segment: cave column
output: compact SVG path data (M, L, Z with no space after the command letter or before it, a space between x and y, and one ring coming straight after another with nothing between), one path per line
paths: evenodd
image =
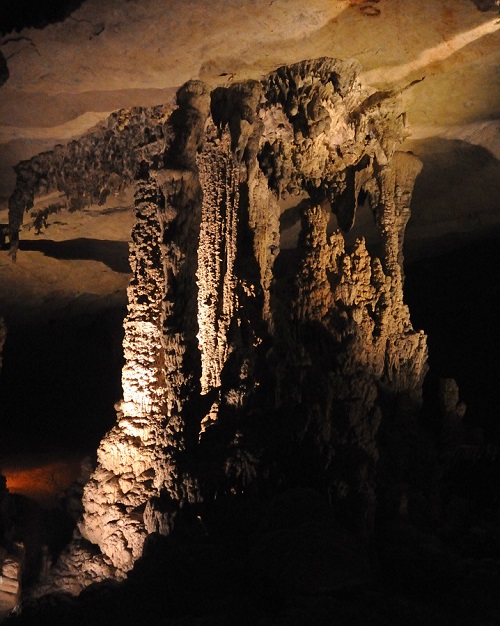
M303 214L298 246L300 257L300 263L296 282L297 286L297 299L294 306L297 318L300 322L315 321L323 322L335 305L328 276L328 272L332 270L331 264L332 254L327 235L327 227L329 216L322 207L313 205L307 208Z
M134 420L137 425L149 423L152 415L163 415L166 406L170 413L172 400L166 395L163 364L165 359L163 341L165 270L162 258L163 221L158 205L160 193L154 182L141 184L139 195L139 201L136 205L136 219L132 233L132 243L130 249L130 260L133 277L128 289L128 314L124 322L125 335L124 340L124 351L125 363L122 373L122 382L124 398L121 408L124 415Z
M403 245L406 226L411 215L410 206L413 189L416 179L422 168L422 163L413 153L396 151L388 165L381 168L376 172L380 189L380 197L376 212L377 222L381 232L385 248L385 261L386 269L391 276L403 275Z
M164 221L161 208L164 199L155 182L149 180L140 183L136 197L136 216L130 249L130 262L133 276L128 289L128 314L124 322L125 335L123 344L125 360L122 376L124 398L119 410L117 423L102 441L98 450L98 465L83 493L84 516L79 526L82 536L99 546L105 558L109 559L118 573L128 571L142 552L142 547L147 531L139 513L151 497L155 496L163 485L164 477L158 475L158 463L162 461L160 443L165 437L163 426L166 414L172 411L175 401L169 394L165 376L165 347L163 339L165 280L163 240Z
M269 330L272 330L274 322L272 318L270 299L270 289L273 278L273 268L275 260L279 252L280 240L280 224L279 220L280 212L278 203L274 195L269 189L268 182L260 169L254 167L248 181L248 225L253 235L253 250L259 268L260 278L260 287L263 299L262 312L263 319L267 322Z
M225 130L220 140L207 141L197 160L201 185L203 193L201 224L199 238L197 280L198 286L198 338L201 357L201 392L205 394L221 385L221 373L228 354L228 344L227 333L235 309L236 279L234 268L236 255L238 231L239 185L239 166L231 152L230 134Z

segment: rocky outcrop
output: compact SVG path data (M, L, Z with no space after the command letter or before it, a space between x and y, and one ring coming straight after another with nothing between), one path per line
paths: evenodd
M134 565L150 532L171 533L190 516L197 520L217 497L312 487L327 493L338 521L366 536L371 533L375 514L379 424L388 419L413 419L420 405L427 353L425 334L414 330L403 297L403 242L413 184L421 165L414 156L396 151L407 132L395 93L370 93L357 81L355 64L324 58L280 68L264 79L210 90L197 80L186 84L178 93L177 106L156 135L157 141L143 144L152 114L141 110L137 133L112 131L111 145L121 147L114 173L122 168L125 174L118 184L137 176L136 218L130 250L132 272L124 342L123 397L116 425L100 443L96 470L83 492L84 515L78 527L84 539L99 547L104 562L120 577ZM297 249L280 251L279 218L284 199L295 196L302 215ZM359 210L371 211L380 233L381 255L375 256L360 237L351 247L345 240ZM41 186L41 176L32 178L36 159L18 168L18 187L10 207L14 228L19 211ZM70 148L79 152L90 142L103 158L103 144L95 134ZM89 178L89 190L68 191L70 197L96 198L95 179ZM43 158L57 163L64 147Z
M21 581L23 558L23 550L22 545L18 545L16 552L7 553L5 549L0 546L0 619L2 619L19 603L21 595Z
M28 160L20 162L16 167L16 186L9 200L10 254L15 258L18 246L19 231L23 221L23 215L32 208L36 196L58 191L64 194L66 207L70 210L77 210L92 204L103 204L109 195L131 184L135 177L140 164L143 160L150 161L159 151L158 145L164 146L165 141L163 123L172 110L167 104L151 108L138 107L113 113L97 130L65 145L57 145L53 150L39 154ZM38 225L44 220L42 215ZM38 222L35 215L35 227Z

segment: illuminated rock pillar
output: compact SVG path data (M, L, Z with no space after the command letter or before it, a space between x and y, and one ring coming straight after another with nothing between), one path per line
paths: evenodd
M373 205L377 223L384 247L383 266L386 274L388 306L384 314L386 324L392 331L387 337L383 383L392 391L405 392L413 396L417 403L421 398L423 381L427 370L427 341L423 332L415 332L411 324L409 307L404 303L403 283L404 279L403 256L403 246L405 229L410 216L410 204L415 180L422 168L422 162L413 154L396 151L388 165L374 171L380 192L369 198Z
M200 181L203 192L202 213L199 240L197 278L198 284L198 339L201 358L201 392L206 393L221 386L221 372L228 355L228 327L233 317L236 297L236 277L234 271L237 247L239 202L239 167L231 151L229 133L226 131L218 142L207 141L198 159Z
M136 198L136 218L130 252L132 273L124 343L123 397L115 427L105 436L98 450L98 465L83 494L84 514L79 527L84 538L100 547L103 561L120 577L134 565L150 532L171 533L181 510L195 510L202 501L207 508L220 493L229 496L289 485L327 490L338 516L367 536L372 530L375 510L378 450L376 435L389 398L406 398L408 413L418 411L427 355L425 334L414 330L403 297L402 245L414 180L420 169L419 160L395 150L407 133L394 94L371 94L357 82L355 64L320 58L280 68L263 79L208 91L205 84L192 80L177 92L177 109L163 122L163 141L141 165ZM379 228L383 251L380 259L369 253L362 237L348 247L345 236L355 222L361 196L367 197ZM295 194L302 221L297 247L288 258L280 247L280 202Z
M97 457L98 465L84 492L83 503L85 511L80 527L83 536L100 547L102 551L119 571L127 571L140 555L147 532L143 519L144 506L164 485L158 483L157 466L161 443L165 438L164 421L173 401L168 395L165 377L165 348L163 338L165 280L164 253L162 247L164 220L159 207L160 191L154 182L139 184L136 205L136 217L130 250L130 260L133 278L128 289L128 314L125 320L124 352L125 360L122 376L124 398L119 410L117 423L100 444Z

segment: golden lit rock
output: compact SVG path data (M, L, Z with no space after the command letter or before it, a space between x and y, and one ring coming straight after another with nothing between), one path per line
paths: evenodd
M84 489L80 534L102 552L93 561L101 574L123 577L139 557L148 533L171 533L180 511L214 499L220 493L232 496L254 490L274 472L280 481L292 480L291 458L314 459L313 480L324 484L340 514L347 511L358 531L369 536L373 528L378 450L375 436L388 405L383 398L395 396L405 402L409 415L419 409L427 352L425 334L413 330L403 295L402 249L413 184L422 166L416 157L396 150L408 133L396 91L371 93L359 83L356 63L323 58L280 68L260 81L249 81L211 90L199 81L190 81L177 93L177 107L168 115L165 107L114 114L103 140L102 129L76 143L72 150L85 156L91 144L131 150L122 156L123 172L112 184L129 185L136 178L135 222L130 249L131 281L128 290L128 313L124 323L123 401L117 407L119 419L98 447L97 467ZM370 251L362 237L349 244L346 240L361 207L371 211L380 236L379 256ZM280 214L296 195L301 224L296 248L280 249ZM41 160L37 157L23 166L11 204L14 230L23 204L40 191L28 174ZM162 118L161 136L144 146L145 126ZM124 146L121 135L133 123L134 131ZM74 537L75 555L85 548L79 536ZM60 149L43 159L61 163ZM270 469L275 448L282 446L281 439L287 442ZM77 187L78 197L85 203L85 189ZM96 171L100 162L89 163L89 171ZM85 573L78 584L85 586L89 579ZM69 547L65 565L73 561ZM60 174L69 178L69 164Z

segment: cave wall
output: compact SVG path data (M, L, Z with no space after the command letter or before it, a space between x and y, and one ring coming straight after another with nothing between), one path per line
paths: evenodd
M98 160L82 157L93 173L75 195L79 198L95 197L97 179L108 190L114 173L118 184L137 178L136 218L129 255L133 276L129 289L124 345L123 394L116 425L100 442L97 467L84 491L80 536L100 548L104 576L123 576L135 564L148 533L170 534L186 511L199 512L217 497L275 491L291 486L313 486L327 493L339 519L365 536L372 532L377 500L375 491L378 456L377 433L382 420L413 419L419 409L427 358L426 335L413 329L403 294L403 244L413 185L422 165L415 156L396 150L408 133L397 93L368 91L358 81L356 64L323 58L280 68L263 79L212 90L199 81L190 81L177 93L177 107L168 116L162 108L160 129L144 151L145 128L150 129L151 111L141 110L135 135L126 127L86 137L69 149L84 153L89 142L100 151ZM66 147L24 163L18 170L18 184L11 201L11 227L15 233L21 214L41 186L60 185L59 178L36 175L39 160L58 164ZM345 240L362 202L367 202L379 232L382 249L380 259L370 254L362 237L346 247ZM296 250L280 252L280 215L283 198L300 198L301 228ZM79 536L65 558L82 587L97 576L82 573L82 542ZM118 152L120 161L107 178L104 173ZM118 150L101 151L110 142ZM69 574L58 567L61 580Z

